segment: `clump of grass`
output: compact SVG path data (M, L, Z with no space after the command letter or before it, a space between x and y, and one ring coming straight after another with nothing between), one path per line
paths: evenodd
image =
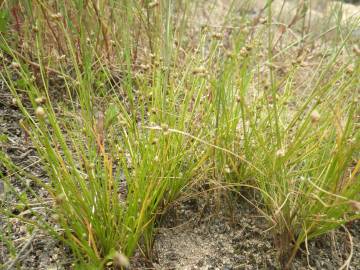
M303 243L359 217L359 154L360 142L357 93L359 62L339 64L350 34L345 35L340 46L321 58L306 86L297 83L306 57L306 41L317 39L305 32L306 6L300 6L292 24L303 23L301 38L284 48L282 40L286 35L284 29L275 42L270 0L259 16L239 27L211 26L202 27L196 44L185 36L193 6L188 2L123 0L118 2L108 1L74 1L66 6L64 1L19 3L20 10L9 1L5 4L16 13L14 41L4 36L1 46L12 64L3 58L5 69L2 76L24 116L23 124L35 147L51 180L45 187L52 198L51 221L59 225L60 231L49 223L41 226L71 247L78 267L100 269L112 264L118 267L128 267L128 260L137 250L151 258L154 229L159 216L187 187L210 178L221 183L225 179L230 186L248 185L260 191L263 208L272 227L276 244L280 252L281 268L289 268L292 260ZM273 63L294 48L294 56L287 67ZM61 94L68 100L63 104L55 102L61 91L54 89L54 76L63 84ZM21 51L27 43L34 44L31 51ZM32 24L34 36L24 28ZM55 45L57 52L51 53L48 44ZM268 38L268 49L261 44ZM265 10L269 12L266 19L262 17Z
M280 80L275 74L275 68L270 63L268 75L270 79L265 88L261 84L256 99L242 98L241 117L242 129L238 131L238 138L243 149L244 157L250 161L253 167L244 166L250 169L253 178L252 185L260 190L263 200L264 208L274 233L275 243L279 251L280 264L283 269L288 269L302 243L337 228L350 221L359 218L358 208L359 196L359 159L360 135L358 131L358 117L359 109L357 88L358 80L359 63L351 64L347 63L337 68L339 56L346 41L333 50L329 62L319 65L313 80L308 82L310 92L298 93L294 85L297 68L288 73ZM300 95L301 101L293 102ZM348 73L350 65L352 69Z
M284 124L289 113L286 109L279 106L280 115L276 116L274 111L268 111L268 115L263 117L268 124L259 129L259 125L255 126L253 120L253 136L252 146L254 150L263 154L255 156L252 162L261 169L264 174L258 174L255 181L263 195L265 207L274 226L276 241L281 252L280 259L284 268L289 267L291 261L303 242L325 233L350 221L359 217L357 211L350 205L359 200L358 169L359 164L357 154L359 150L359 137L354 120L356 103L353 101L343 104L341 99L336 101L343 105L337 105L334 110L329 109L330 104L334 104L336 98L330 94L328 101L323 100L321 105L316 105L301 113L301 118L293 118L290 124ZM340 91L338 87L335 91ZM351 92L346 93L351 96Z
M54 200L53 214L57 216L55 221L64 229L63 235L59 235L71 248L81 263L97 267L104 265L114 252L120 252L128 256L132 256L141 241L147 254L151 252L153 227L158 213L169 202L176 198L181 190L190 180L194 181L203 160L199 151L198 143L183 135L170 132L169 128L182 127L183 122L176 123L177 117L164 115L159 129L145 127L147 120L142 121L137 118L140 114L132 115L127 112L119 99L114 98L113 103L104 113L100 111L96 117L88 113L96 108L90 106L65 112L70 116L63 118L56 116L46 88L44 93L48 100L40 107L34 100L40 96L40 89L30 84L27 92L33 107L28 109L21 105L32 141L36 147L51 180L51 185L47 187ZM22 104L13 82L8 81L10 90ZM90 90L80 96L84 103L93 98ZM21 70L21 77L28 82L29 76L25 70ZM79 113L83 115L80 119L76 117Z
M36 68L9 46L4 38L2 46L15 64L6 69L2 75L25 117L24 124L51 180L46 187L54 202L50 219L61 227L60 233L49 224L43 226L70 247L79 267L103 268L110 263L118 264L138 250L151 257L153 229L159 213L188 185L195 183L207 155L206 149L190 136L184 136L184 130L202 134L199 116L205 112L199 101L205 93L205 79L190 72L194 63L188 62L185 71L173 74L169 68L179 55L172 52L173 35L182 29L173 30L170 25L173 17L171 3L163 3L164 13L157 18L165 21L158 24L165 32L148 33L152 53L151 66L143 65L138 68L132 64L136 44L129 40L125 47L126 75L122 79L120 88L114 81L114 72L109 66L109 59L103 61L96 46L86 46L87 40L80 42L80 55L73 43L73 38L63 18L70 19L69 14L65 17L56 16L57 33L64 38L58 45L67 48L66 53L73 64L74 76L65 74L66 64L59 63L56 70L42 62L46 40L43 36L47 29L38 29L35 36ZM68 109L56 107L49 72L61 78L70 103ZM137 4L129 1L123 1L131 9L137 9ZM44 12L44 20L48 20L43 3L36 7ZM190 82L189 91L183 92L178 89ZM153 43L153 39L159 40L158 35L165 35L164 42ZM104 24L100 22L103 38L106 39ZM131 34L126 32L122 38L130 38ZM26 105L23 97L29 98L30 104ZM108 95L98 104L101 95ZM12 80L13 73L18 77L16 81ZM112 46L123 46L120 41ZM58 109L62 111L62 115L57 114ZM155 4L151 9L160 8ZM171 81L174 76L178 82ZM96 69L91 65L97 63Z

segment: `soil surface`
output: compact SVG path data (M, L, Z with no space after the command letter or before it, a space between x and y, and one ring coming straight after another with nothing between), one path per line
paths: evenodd
M0 135L2 139L0 141L0 150L7 154L7 155L18 168L11 172L7 171L0 160L0 208L11 211L4 216L0 211L0 236L5 238L0 238L0 269L12 269L63 269L70 264L67 254L66 248L47 234L26 223L20 221L22 217L35 221L41 217L47 220L50 214L46 210L45 205L38 202L42 200L45 204L52 203L48 196L47 191L30 176L35 176L45 183L49 181L40 163L40 160L25 133L23 129L19 125L22 115L19 109L14 103L11 95L5 88L5 84L0 81ZM29 206L25 207L21 200L26 198ZM7 240L13 241L13 247ZM35 193L30 192L31 188Z
M164 226L160 229L155 241L155 253L158 261L153 265L153 269L221 269L225 270L236 269L280 269L277 260L277 252L273 244L273 239L266 220L259 215L258 211L244 200L238 200L237 204L233 206L233 214L229 213L229 208L227 204L215 207L216 203L192 199L177 206L176 214L168 217ZM293 269L339 269L348 257L351 249L348 233L343 229L339 229L333 232L308 243L308 257L305 248L300 251L293 264ZM353 247L353 255L349 269L360 269L360 222L355 222L347 226L352 235Z

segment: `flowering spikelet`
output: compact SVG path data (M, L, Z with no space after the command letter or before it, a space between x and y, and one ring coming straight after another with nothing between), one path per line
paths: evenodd
M320 120L320 116L319 112L315 110L315 111L312 112L310 116L311 117L311 121L314 123L318 122Z
M53 14L52 13L51 18L55 20L60 20L62 18L62 14L59 12L60 13Z
M347 66L346 71L347 74L351 75L353 72L354 74L355 66L354 64L349 64L351 65Z
M192 74L196 75L197 74L203 74L207 72L205 67L201 66L198 67L193 69Z
M35 98L35 103L39 105L42 104L44 104L46 102L46 98L43 96Z
M62 54L64 55L57 56L57 61L61 61L66 59L66 55Z
M12 62L11 65L11 67L15 69L19 69L20 68L20 64L16 62Z
M213 33L212 36L212 38L217 40L221 40L223 36L222 33Z
M18 102L16 98L13 98L12 101L12 106L17 107L18 107Z
M276 156L279 157L284 157L285 155L285 150L283 149L279 149L278 151L277 149Z
M162 125L161 123L161 127L164 133L167 133L169 130L169 126L167 124L163 123Z
M45 110L42 108L44 107L38 106L35 111L35 115L39 118L44 118L45 114Z
M148 4L149 9L150 8L153 8L159 5L159 2L156 0L151 2Z
M354 53L358 56L360 56L360 49L358 45L354 45L353 50Z
M63 193L59 194L59 195L55 197L55 203L56 205L60 205L65 201L66 197L67 196Z
M115 266L120 267L129 268L130 265L129 260L123 253L118 251L119 252L116 252L113 258L113 262Z
M351 207L355 210L355 211L360 213L360 202L352 200L350 202Z

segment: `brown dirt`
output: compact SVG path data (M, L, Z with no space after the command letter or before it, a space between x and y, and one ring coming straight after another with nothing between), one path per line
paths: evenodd
M277 260L277 252L273 244L273 239L266 220L259 215L258 211L244 200L238 198L232 214L229 214L229 205L221 205L220 209L216 209L216 203L206 202L202 199L197 200L192 199L176 206L176 212L169 216L159 231L155 241L155 251L157 261L151 269L178 269L186 270L199 269L203 270L218 269L228 270L233 269L280 269ZM343 229L339 229L308 243L308 257L304 246L294 261L293 269L339 269L348 257L351 247L347 233ZM353 237L353 257L349 269L360 269L360 222L355 222L347 226Z
M47 203L51 203L46 190L35 182L29 175L35 176L46 182L48 181L47 177L40 164L39 159L34 150L30 142L25 139L24 131L20 128L19 121L22 117L21 113L18 107L13 104L11 94L5 89L5 85L1 82L0 87L0 135L7 138L0 141L0 150L7 154L14 164L20 168L8 172L0 161L0 169L3 176L0 180L0 209L9 212L5 213L0 212L0 236L3 237L0 242L0 269L64 269L64 266L69 265L66 248L46 233L36 229L36 227L21 221L21 218L24 217L30 220L37 221L41 218L47 220L50 214L43 205ZM29 206L24 207L20 198L26 198ZM29 191L34 190L35 194ZM12 242L13 246L8 244Z

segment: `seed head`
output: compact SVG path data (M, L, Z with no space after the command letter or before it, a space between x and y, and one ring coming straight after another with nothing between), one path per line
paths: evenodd
M151 143L152 145L156 145L158 143L158 139L156 138L154 138Z
M355 67L355 65L354 64L350 64L346 69L346 73L350 74L354 73Z
M165 124L161 124L161 127L164 132L168 132L169 128L167 124L163 123Z
M247 57L249 52L246 47L242 47L244 48L241 48L240 52L240 56L246 57L246 55Z
M146 71L150 69L150 65L148 64L142 64L139 66L141 70L142 69L144 71Z
M259 23L261 24L265 24L267 21L267 19L263 17L259 19Z
M349 145L355 145L355 141L356 143L355 138L349 138L347 141Z
M202 24L201 27L201 31L206 32L208 31L208 25L206 24Z
M241 29L241 33L243 33L245 35L249 34L250 31L248 27L245 27Z
M17 107L18 105L17 99L15 98L13 98L12 101L12 106Z
M201 66L200 67L194 68L192 72L194 75L199 74L206 74L206 72L207 72L205 67Z
M43 96L39 97L38 96L35 100L35 102L37 105L44 104L46 102L46 98Z
M19 69L20 68L20 64L16 62L12 62L11 65L11 67L15 69Z
M151 108L151 114L156 115L157 111L156 108Z
M355 211L360 213L360 202L358 201L351 200L350 203L351 206Z
M222 33L213 33L212 36L212 38L217 40L221 40L223 36Z
M156 60L154 62L154 66L157 67L159 67L161 63L160 61Z
M227 50L226 52L226 56L230 58L234 57L234 55L232 51L231 50Z
M43 118L45 115L46 114L44 109L42 108L44 107L38 106L35 111L35 115L39 118Z
M55 197L55 202L57 205L61 205L64 201L66 198L65 194L63 193L59 194L59 195Z
M320 115L318 111L315 110L311 113L310 118L311 116L311 120L313 123L317 123L320 119L321 116Z
M66 59L66 55L64 54L57 57L58 62L59 61L61 61Z
M358 56L360 56L360 49L358 45L354 45L353 50L354 53Z
M39 29L36 25L32 27L32 31L35 33L38 33L39 31Z
M247 44L245 47L247 51L251 51L253 49L254 45L250 44Z
M276 155L278 157L284 157L285 155L285 150L281 148L282 149L277 150Z
M274 102L274 99L272 95L268 95L267 98L268 103L271 104Z
M55 222L59 222L60 220L60 216L58 214L54 214L51 216L52 220L54 220Z
M297 57L295 61L297 62L295 63L300 65L303 61L303 59L304 61L303 56L302 57L301 55Z
M55 14L50 15L52 16L50 17L55 20L60 20L62 18L62 14L59 12Z
M22 48L26 50L29 49L29 44L27 42L23 42L21 45Z
M121 267L128 268L130 266L129 259L122 253L118 251L119 252L116 252L113 258L113 262L116 267Z
M156 0L151 2L148 4L149 9L150 8L153 8L159 5L159 2Z
M121 126L127 126L128 124L126 120L120 120L119 123Z
M228 165L225 165L224 169L225 173L230 174L231 172L231 171Z

